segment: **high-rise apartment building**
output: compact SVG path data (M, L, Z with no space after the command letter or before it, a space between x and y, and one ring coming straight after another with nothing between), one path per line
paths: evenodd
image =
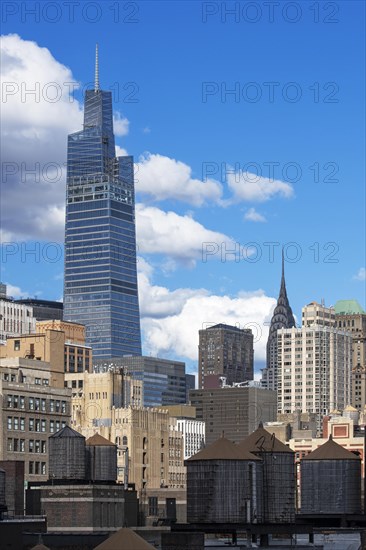
M97 49L95 86L93 90L87 90L85 96L83 129L68 136L66 207L64 309L64 319L86 325L86 342L92 346L95 358L119 357L126 354L141 355L141 342L136 263L135 210L133 156L116 156L113 128L112 92L99 89L98 53Z
M277 389L277 331L283 328L287 329L296 326L291 307L290 306L287 295L284 270L284 256L282 251L282 271L280 291L276 306L273 313L270 325L266 354L266 367L262 371L262 384L264 388L275 390Z
M350 389L352 350L352 335L337 328L313 324L301 328L279 329L277 333L277 353L278 363L277 374L278 378L277 391L278 413L292 413L296 411L316 413L318 432L321 433L323 416L336 409L343 410L350 402Z
M363 410L366 404L366 313L356 300L340 300L335 305L335 318L336 326L341 330L345 330L351 334L353 342L352 349L351 404L359 410Z
M205 388L205 377L212 375L221 375L226 378L227 383L230 384L253 379L253 361L254 357L253 344L253 332L249 329L240 329L239 327L222 324L218 324L199 331L199 388Z

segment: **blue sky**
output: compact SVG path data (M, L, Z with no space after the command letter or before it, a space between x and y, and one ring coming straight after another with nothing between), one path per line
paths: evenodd
M356 298L365 309L365 162L364 2L280 2L272 14L263 2L73 2L74 18L62 1L43 11L39 2L3 2L2 33L9 36L3 40L5 95L2 102L3 160L8 163L3 171L3 259L1 279L12 286L13 295L35 295L47 299L59 299L62 294L62 233L65 175L61 168L66 158L67 133L81 129L81 87L94 79L94 43L99 42L101 87L115 89L114 106L118 116L117 144L139 163L137 174L137 225L144 352L183 359L194 371L198 339L197 330L206 323L225 321L253 327L258 334L255 353L257 370L263 365L267 325L280 285L280 246L285 246L288 296L295 314L299 320L302 306L315 299L332 305L339 299ZM52 91L50 82L56 82L63 94L57 102L45 101L44 95ZM42 168L49 162L60 166L60 177L53 181ZM80 86L70 98L65 82L76 82ZM36 182L28 170L39 163L40 180ZM37 95L23 93L39 82ZM35 16L25 10L39 5ZM202 262L202 250L213 252ZM225 13L225 7L238 10L233 14ZM268 243L275 243L273 259Z

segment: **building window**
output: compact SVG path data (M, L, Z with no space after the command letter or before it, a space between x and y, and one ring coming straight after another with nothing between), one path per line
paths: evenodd
M41 464L41 473L42 475L46 475L46 464L47 463L43 462Z
M41 441L41 453L45 454L46 452L46 441Z
M29 450L30 454L32 452L34 452L34 440L29 440Z
M34 399L33 397L29 397L29 408L30 410L34 410Z
M40 462L35 462L35 474L38 475L40 474Z
M20 418L20 429L21 431L25 431L25 418Z
M158 514L158 497L154 496L151 497L150 496L148 501L149 507L149 516L157 516Z
M12 417L8 417L7 420L7 429L10 430L12 429Z
M20 340L14 340L14 351L20 351Z
M19 449L20 452L25 452L25 441L24 439L20 439L19 442L20 442Z
M50 420L50 433L54 433L54 420Z
M41 385L41 378L35 378L35 384L37 385Z
M12 450L13 452L13 440L12 438L8 438L7 443L7 451L11 452Z
M29 431L34 431L34 420L35 419L31 418L29 420Z
M45 419L41 419L41 432L46 432L46 421Z

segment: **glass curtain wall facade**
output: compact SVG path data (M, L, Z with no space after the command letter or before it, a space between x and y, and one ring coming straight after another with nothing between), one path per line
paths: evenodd
M113 127L112 92L103 91L96 85L94 90L87 90L85 98L83 130L68 136L65 250L64 319L86 325L86 343L92 346L94 358L105 358L122 356L126 354L141 355L141 342L136 263L135 209L133 156L116 157Z

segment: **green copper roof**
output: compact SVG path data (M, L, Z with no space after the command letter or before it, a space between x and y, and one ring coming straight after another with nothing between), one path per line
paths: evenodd
M334 307L335 311L335 314L341 315L342 314L350 315L353 314L365 314L366 312L365 312L357 301L358 300L341 300L337 301Z

